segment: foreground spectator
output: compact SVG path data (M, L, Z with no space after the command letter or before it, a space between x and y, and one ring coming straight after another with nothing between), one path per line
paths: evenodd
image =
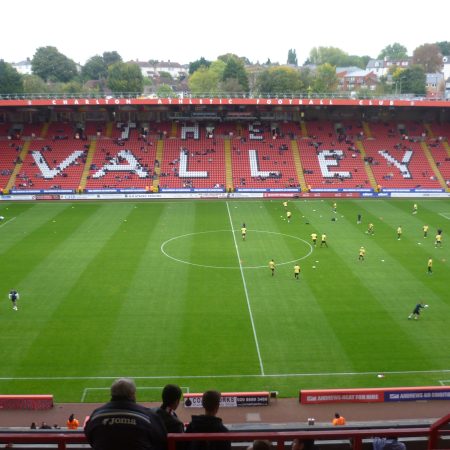
M150 409L136 403L136 387L133 380L125 378L115 380L111 387L111 401L93 411L85 427L85 434L89 443L94 450L166 450L166 431L158 415Z
M376 450L406 450L406 447L404 443L398 441L396 437L388 438L383 438L375 437L373 443L373 449Z
M205 414L192 416L192 420L188 425L186 429L186 433L219 433L228 432L228 429L224 425L221 418L216 417L219 409L221 394L216 391L207 391L203 394L202 401L202 405L205 410ZM231 441L192 441L189 446L189 450L231 450Z
M175 411L179 405L182 396L182 392L179 386L172 384L168 384L163 388L162 395L162 405L155 410L163 422L168 433L184 433L184 424L178 417Z
M294 439L292 445L292 450L313 450L316 448L313 439Z
M246 449L249 450L273 450L273 448L271 442L267 440L255 440L252 445L251 445Z

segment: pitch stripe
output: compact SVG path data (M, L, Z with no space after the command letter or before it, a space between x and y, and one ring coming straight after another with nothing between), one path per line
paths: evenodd
M372 375L377 375L382 372L385 375L429 374L437 374L450 373L450 369L442 369L440 370L430 370L420 371L418 370L404 371L360 372L343 372L329 373L325 372L319 373L297 373L275 374L264 374L206 375L200 375L188 376L180 375L158 376L130 376L130 378L137 380L154 380L177 379L221 379L244 378L262 378L287 377L291 378L295 377L334 376L349 376ZM70 380L75 381L80 380L115 380L120 376L81 376L75 377L67 376L65 377L0 377L0 381L54 381L59 380L63 381Z
M227 210L232 233L236 251L242 280L248 309L251 323L258 357L259 363L260 365L261 375L264 375L264 369L260 351L258 339L255 326L251 307L247 288L240 255L233 226L231 215L228 202L226 202Z

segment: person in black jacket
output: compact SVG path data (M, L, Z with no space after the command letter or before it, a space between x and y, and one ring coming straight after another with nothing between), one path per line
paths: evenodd
M179 386L172 384L168 384L163 388L162 395L162 405L155 410L163 422L168 433L184 433L184 424L178 417L175 411L179 405L182 396L182 392Z
M166 431L160 417L152 410L136 403L136 387L133 380L125 378L115 380L111 387L111 401L93 411L84 429L85 434L89 443L94 450L165 450L167 445Z
M228 430L223 423L221 418L216 417L220 404L221 393L212 390L204 392L202 399L202 405L205 410L205 415L194 415L191 420L186 429L186 433L221 433L228 432ZM231 450L231 441L192 441L187 449L192 450Z

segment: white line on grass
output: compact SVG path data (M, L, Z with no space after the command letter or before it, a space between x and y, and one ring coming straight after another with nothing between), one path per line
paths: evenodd
M441 216L448 220L450 220L450 213L437 213Z
M441 369L439 370L426 370L422 371L418 370L402 371L386 371L382 370L367 372L345 372L297 373L271 374L241 374L219 375L194 375L190 376L186 375L146 376L128 376L135 380L155 380L178 379L222 379L245 378L297 378L305 377L348 376L375 375L382 373L385 375L432 374L446 374L450 373L450 369ZM120 377L118 376L62 376L60 377L0 377L0 381L54 381L59 380L64 381L73 380L71 381L92 380L114 380Z
M258 357L261 371L261 375L264 375L264 369L259 346L258 339L255 326L247 288L244 274L238 247L234 231L228 200L226 204L232 233L236 251L242 280L244 289L250 318L257 352Z
M177 258L176 258L168 253L165 248L167 244L172 242L178 239L197 235L201 235L211 233L229 232L231 230L227 229L228 230L214 230L191 233L176 236L169 239L162 243L160 247L161 252L167 257L179 263L185 264L198 267L217 269L231 269L236 270L241 268L250 269L256 269L265 268L268 266L244 266L240 264L237 266L217 266L195 263ZM306 241L296 236L275 232L263 230L252 230L252 233L264 233L274 235L286 236L300 241L306 244L309 248L309 252L305 255L290 261L281 262L277 262L277 266L281 266L293 263L304 259L310 256L313 251L312 245ZM240 230L232 230L236 232Z
M12 217L12 218L8 220L1 224L0 223L0 228L11 222L16 219L16 217Z
M82 396L80 402L84 403L85 400L90 391L99 391L110 390L110 387L96 387L92 388L84 388ZM157 389L163 391L161 390L165 387L161 386L152 386L150 387L146 386L142 386L140 387L136 387L137 392L138 391L147 390L155 390ZM190 393L189 387L185 387L181 386L180 389L185 391L186 393Z

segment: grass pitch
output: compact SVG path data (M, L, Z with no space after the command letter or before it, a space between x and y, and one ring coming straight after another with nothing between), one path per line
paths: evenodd
M0 391L4 394L53 393L57 402L105 401L113 378L126 375L136 379L140 401L159 400L161 388L168 382L178 383L184 391L199 392L212 388L227 391L278 390L281 396L296 396L300 388L382 387L450 384L450 294L450 202L446 200L344 200L337 200L337 213L332 212L332 200L297 200L287 202L293 218L289 224L282 201L223 201L64 203L1 203L0 212L6 219L0 223L1 289L4 298L0 304ZM417 321L406 318L420 300L430 305ZM6 295L14 287L20 292L19 310L14 312ZM443 248L434 247L436 229L443 228ZM300 280L295 280L293 267L298 260L301 267ZM328 248L319 246L322 232L328 235ZM433 257L433 275L427 275L427 258ZM359 246L366 247L365 261L358 261ZM374 223L375 236L366 234L368 222ZM277 265L272 278L268 264L272 257ZM313 248L310 234L319 233L318 245ZM248 236L243 242L240 229L245 221ZM397 240L397 226L404 228L401 240ZM425 239L422 228L426 223L431 227ZM414 201L418 204L418 214L412 214ZM357 215L362 213L362 224L357 224Z

